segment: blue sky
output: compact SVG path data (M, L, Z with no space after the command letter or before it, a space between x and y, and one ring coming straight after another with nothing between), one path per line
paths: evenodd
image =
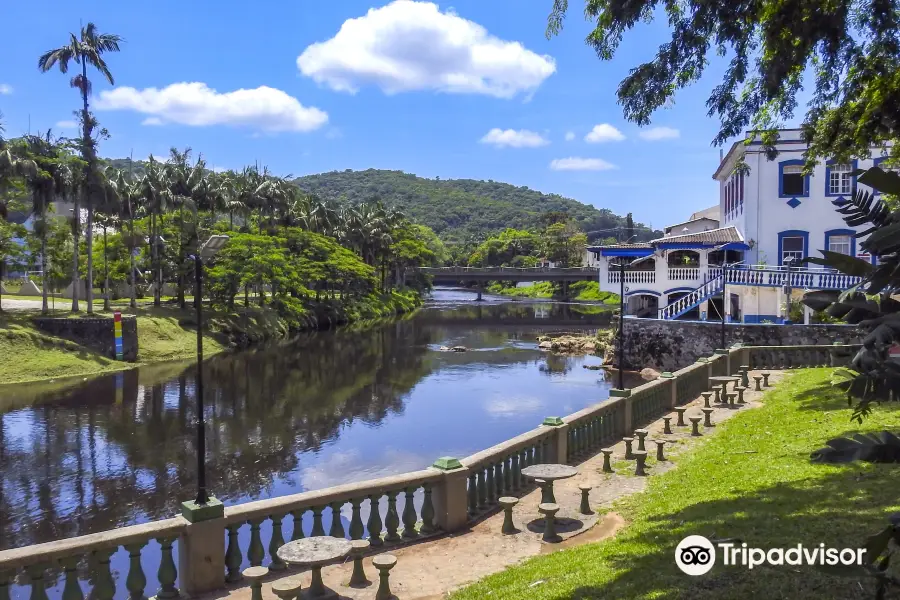
M661 227L718 202L717 184L711 179L720 152L709 145L719 124L706 116L705 99L725 66L714 61L702 81L679 94L673 107L657 112L649 132L624 121L615 96L616 86L630 68L651 57L667 35L666 21L642 26L627 36L613 62L601 62L583 40L590 30L576 1L561 35L548 41L543 35L551 0L456 0L435 5L412 1L256 2L250 10L245 2L156 2L152 5L104 1L62 4L41 12L24 2L4 6L5 22L17 24L5 31L0 46L6 59L0 69L0 107L10 136L50 127L58 133L77 135L65 127L80 99L59 71L42 74L36 68L40 53L67 42L68 33L87 20L126 39L121 53L106 57L117 81L114 89L93 72L95 114L112 135L100 148L105 157L165 155L171 146L192 148L216 168L237 168L257 160L280 175L299 175L334 170L376 168L402 170L425 177L491 179L564 195Z

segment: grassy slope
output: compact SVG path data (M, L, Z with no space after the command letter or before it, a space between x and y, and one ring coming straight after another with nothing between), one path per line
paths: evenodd
M828 386L828 369L800 371L765 397L765 406L736 415L707 443L677 458L678 468L650 480L648 491L624 500L615 508L632 523L614 539L540 557L491 577L452 596L454 600L496 599L643 598L830 600L873 597L871 581L828 576L807 566L762 567L753 570L717 564L709 574L697 578L682 574L674 564L674 548L686 535L699 534L711 538L740 538L750 546L764 548L805 546L862 547L864 538L886 526L886 516L900 507L896 491L897 466L859 463L842 466L810 464L808 454L830 438L856 430L844 399ZM889 408L878 410L861 428L870 431L899 427L900 411ZM545 583L528 587L539 579Z
M40 332L30 320L40 311L8 311L0 317L0 355L16 359L0 362L0 385L4 384L91 375L135 367L135 363L125 363L109 359L94 351L67 340ZM195 316L193 311L164 306L160 308L138 308L137 313L138 325L139 365L174 360L192 360L196 354L196 339ZM204 335L204 355L209 356L228 348L228 337L223 331L237 331L251 343L282 337L288 333L285 325L273 311L266 308L250 307L237 314L207 313L204 318L210 331ZM419 302L411 295L394 292L390 298L374 295L352 305L343 317L351 321L368 321L414 310ZM68 316L67 312L58 309L54 316ZM131 312L123 307L124 315ZM110 316L98 311L99 316Z
M490 293L523 298L548 299L556 297L561 293L558 285L551 282L537 282L530 286L506 288L496 284L489 287ZM618 304L619 300L617 294L599 291L599 283L592 281L573 282L570 287L571 300L586 302L601 302L605 304Z

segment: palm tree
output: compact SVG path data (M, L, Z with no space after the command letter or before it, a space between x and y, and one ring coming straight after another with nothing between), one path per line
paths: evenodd
M134 220L140 198L141 189L139 182L135 182L132 178L123 171L118 171L115 175L114 183L120 202L120 219L127 220L129 228L129 239L127 244L130 260L130 305L132 309L136 308L136 296L137 274L135 264L134 250L136 246L134 228Z
M108 239L107 234L109 228L116 229L120 222L119 216L121 212L122 200L116 180L118 173L115 169L108 168L106 172L103 202L97 208L98 220L103 232L104 294L104 311L110 311L110 292L108 258Z
M88 63L98 70L110 84L114 86L114 79L102 55L108 52L118 52L123 38L114 34L100 34L94 23L90 22L80 30L80 37L70 33L70 39L68 44L46 52L39 58L38 67L43 72L47 72L57 64L61 73L67 73L71 61L81 65L81 73L71 79L70 85L80 91L83 105L81 117L82 127L81 151L85 162L82 192L84 203L88 211L86 239L87 253L87 295L88 313L93 313L93 271L92 252L93 196L101 191L102 183L97 167L96 144L92 132L97 123L89 111L88 97L91 91L91 84L87 77L87 69ZM73 311L78 311L77 296L73 295ZM76 284L73 289L78 290Z

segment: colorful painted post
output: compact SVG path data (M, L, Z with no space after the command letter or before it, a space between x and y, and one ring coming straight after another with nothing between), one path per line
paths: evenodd
M115 348L116 360L123 360L123 349L122 326L122 319L121 312L117 311L114 314L114 328Z

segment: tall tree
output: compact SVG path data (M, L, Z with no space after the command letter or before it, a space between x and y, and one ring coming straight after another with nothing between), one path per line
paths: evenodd
M84 175L82 179L82 198L87 209L87 228L86 232L87 260L87 313L93 313L93 275L92 244L94 200L102 194L103 181L98 169L98 163L96 153L96 143L93 132L98 123L89 110L88 98L91 92L91 83L87 76L87 68L89 64L100 72L110 84L114 86L114 78L103 58L104 53L119 51L122 38L114 34L101 34L94 23L90 22L81 28L79 37L72 33L68 44L46 52L39 58L38 67L44 73L58 65L60 72L64 74L68 72L70 62L74 61L81 66L81 72L70 80L71 87L79 90L82 100L82 109L80 117L82 128L81 150L84 163ZM77 280L73 286L73 311L78 311L77 292ZM76 216L80 207L76 205Z
M634 229L634 224L633 220L632 213L628 212L626 219L625 241L628 243L632 242L635 236Z
M762 131L762 141L772 156L777 128L793 117L805 82L815 84L802 126L804 139L811 145L806 157L810 163L821 157L843 159L868 155L871 146L897 140L900 123L900 0L808 0L800 2L761 0L746 2L660 2L656 0L587 0L584 15L596 25L586 39L603 61L612 59L627 31L648 20L668 21L672 40L661 45L653 59L630 70L616 92L627 119L642 126L649 124L655 110L672 102L678 90L699 81L713 54L730 57L729 65L707 100L708 115L719 117L722 126L712 142L720 145L749 127ZM553 0L547 31L548 37L560 32L569 5L568 0ZM900 144L891 149L895 158L900 152Z

